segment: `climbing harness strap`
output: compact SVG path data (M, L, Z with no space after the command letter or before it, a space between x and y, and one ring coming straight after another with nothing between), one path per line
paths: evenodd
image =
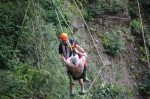
M71 52L73 52L73 48L77 47L76 46L74 39L73 40L72 44L73 42L72 46L69 40L68 43L68 44L70 48Z
M70 42L68 42L68 44L70 48L71 52L73 52L73 50L72 46Z

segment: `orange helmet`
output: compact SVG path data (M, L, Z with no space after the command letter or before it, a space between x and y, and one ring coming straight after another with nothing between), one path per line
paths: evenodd
M61 40L68 40L68 35L65 33L61 33L60 36Z

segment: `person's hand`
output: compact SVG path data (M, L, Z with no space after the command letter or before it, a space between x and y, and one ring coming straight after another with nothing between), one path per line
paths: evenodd
M76 49L74 49L75 53L79 53L80 52Z
M87 57L87 54L84 52L82 55L86 57Z

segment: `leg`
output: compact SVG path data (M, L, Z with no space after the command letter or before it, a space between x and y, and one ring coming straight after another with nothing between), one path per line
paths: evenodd
M78 81L81 87L81 92L79 94L81 95L85 93L84 86L84 84L83 79L79 79Z
M70 84L71 82L74 86L75 83L71 74L71 71L68 70L67 73L70 80Z
M70 87L70 94L71 96L75 95L73 88L73 85L71 81L69 81Z

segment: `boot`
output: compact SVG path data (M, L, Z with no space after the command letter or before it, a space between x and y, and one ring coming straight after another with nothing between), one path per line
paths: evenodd
M73 90L70 90L70 96L74 96L75 94Z
M69 72L68 74L69 78L72 85L75 85L75 83L71 74Z
M86 69L84 69L83 74L83 81L85 81L90 82L90 81L87 77L87 73Z
M78 94L80 95L84 95L85 93L85 92L84 88L82 88L80 93Z

